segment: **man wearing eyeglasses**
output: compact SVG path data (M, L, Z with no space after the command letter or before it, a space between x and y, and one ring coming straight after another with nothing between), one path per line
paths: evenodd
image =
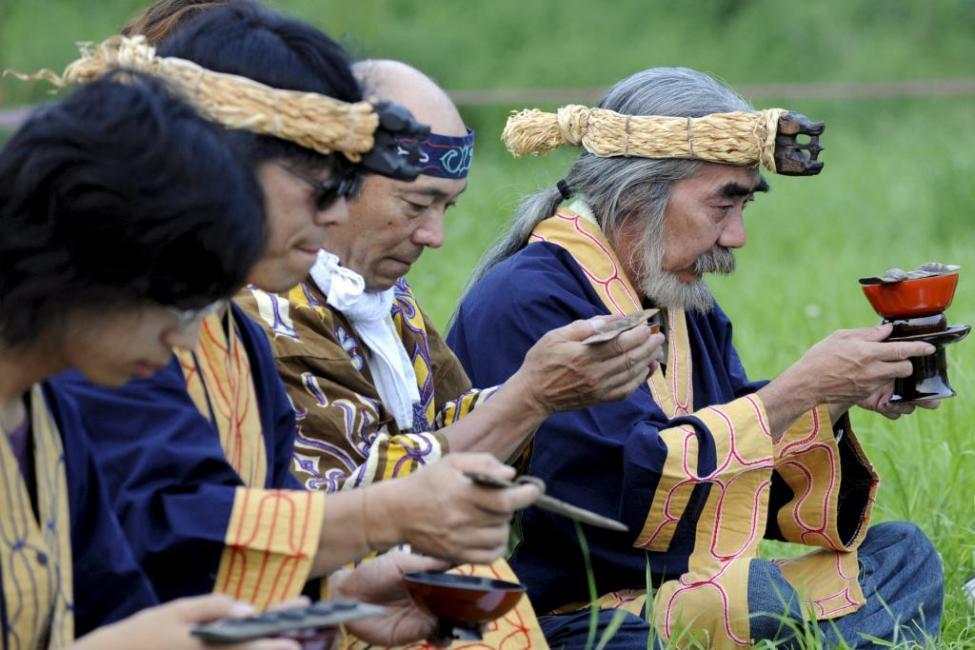
M369 174L357 195L349 201L349 220L326 227L325 246L307 278L289 292L273 293L254 288L237 297L239 304L264 326L271 339L277 366L300 418L293 470L308 489L332 492L405 477L449 452L486 451L503 461L516 459L537 426L551 413L626 396L644 380L662 341L642 328L624 334L611 344L587 346L579 342L594 332L594 324L581 321L550 333L527 355L520 371L502 386L475 391L457 360L423 312L404 277L426 248L439 248L444 242L444 215L465 190L475 140L446 93L419 71L394 61L367 61L354 66L368 93L402 104L433 131L419 140L421 175L411 183ZM484 640L485 647L545 647L531 605L524 599L513 617L500 621ZM488 566L461 569L489 577L515 579L504 561Z

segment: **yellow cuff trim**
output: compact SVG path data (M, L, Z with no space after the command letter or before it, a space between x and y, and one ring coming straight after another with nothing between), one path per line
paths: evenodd
M304 492L296 490L267 490L238 487L226 537L226 547L222 556L214 589L263 608L298 595L306 583L318 547L324 515L326 493L320 492Z
M667 448L667 458L644 527L634 546L653 551L664 552L670 547L677 525L687 506L693 489L697 484L759 468L772 466L772 443L766 411L761 399L754 395L748 395L721 406L709 407L693 413L708 430L714 443L717 462L715 471L708 476L697 476L699 449L698 435L692 426L686 425L660 431L660 436Z

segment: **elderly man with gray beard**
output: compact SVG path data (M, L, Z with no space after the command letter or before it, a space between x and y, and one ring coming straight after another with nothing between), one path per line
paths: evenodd
M890 640L938 635L944 578L936 552L924 534L912 523L869 524L878 479L852 431L847 411L856 404L895 417L910 409L888 402L893 379L911 374L909 358L933 352L926 344L885 342L889 326L835 332L771 382L750 381L733 346L731 321L713 299L701 276L734 271L734 250L746 244L742 211L766 186L757 164L783 172L771 154L784 110L756 111L732 91L704 74L685 69L649 69L619 82L596 109L566 106L556 116L529 110L512 118L504 138L515 153L537 153L568 143L586 147L561 182L525 199L510 228L480 266L458 310L448 341L477 387L498 384L514 372L529 347L546 331L577 319L656 307L663 311L667 358L642 388L624 400L551 416L539 429L524 459L526 471L545 480L549 493L627 523L630 533L585 529L592 564L588 576L574 525L532 507L523 514L511 564L526 584L551 647L581 648L609 628L617 629L609 648L647 648L652 636L686 647L732 648L814 634L823 645L870 645L870 637ZM814 547L804 556L774 563L757 557L762 538L781 539ZM594 579L597 602L592 602L589 579Z

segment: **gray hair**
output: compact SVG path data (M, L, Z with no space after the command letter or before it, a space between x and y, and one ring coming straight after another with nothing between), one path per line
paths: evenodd
M601 158L583 150L564 179L574 193L583 196L593 211L602 229L611 240L630 219L639 218L645 222L643 246L660 246L665 209L673 183L696 174L700 163L694 160L623 157ZM706 74L686 68L652 68L632 75L616 84L598 105L626 115L661 115L685 117L700 117L711 113L754 110L748 103L728 87ZM484 256L472 276L465 293L492 268L525 246L531 233L538 224L555 213L563 198L559 190L552 186L532 194L522 200L508 229Z

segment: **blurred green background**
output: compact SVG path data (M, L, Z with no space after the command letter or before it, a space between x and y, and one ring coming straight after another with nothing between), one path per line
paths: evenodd
M580 88L570 99L587 103L599 98L592 88L604 87L644 67L680 64L709 72L733 85L842 81L862 84L887 81L968 79L969 92L947 93L936 88L918 96L859 98L850 90L776 97L767 90L747 97L759 107L783 106L827 122L824 173L814 178L770 178L772 193L759 197L746 214L750 242L740 253L737 274L711 282L719 299L736 324L736 343L753 376L774 376L835 328L871 325L878 321L857 288L856 277L933 260L962 264L962 279L949 318L958 323L975 323L975 98L975 0L822 0L814 3L761 0L638 0L613 2L497 0L483 3L406 0L279 0L271 5L311 21L342 40L354 55L399 58L420 67L448 89ZM924 527L941 551L947 576L943 647L975 648L975 613L960 593L960 585L975 569L975 341L949 347L952 378L959 395L937 411L919 413L892 423L868 414L856 415L856 427L885 480L877 506L879 518L913 519ZM524 104L516 99L496 104L460 107L480 139L468 191L447 216L447 242L441 251L428 251L409 277L436 323L444 327L470 271L489 243L501 232L520 196L558 181L574 154L569 150L541 159L512 160L497 141L507 112ZM0 67L30 71L46 66L59 69L76 55L73 42L107 37L145 4L137 0L0 0ZM50 98L46 86L7 79L0 82L0 110Z

